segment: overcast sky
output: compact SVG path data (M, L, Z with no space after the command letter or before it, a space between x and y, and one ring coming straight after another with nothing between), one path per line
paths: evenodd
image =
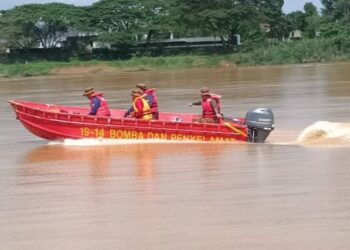
M32 3L41 3L56 2L60 2L70 4L81 5L79 6L86 5L90 5L94 2L96 2L99 0L0 0L0 9L8 9L12 8L17 5L20 5ZM308 2L312 2L320 9L322 5L320 0L285 0L284 11L284 12L288 13L297 10L302 10L305 3Z

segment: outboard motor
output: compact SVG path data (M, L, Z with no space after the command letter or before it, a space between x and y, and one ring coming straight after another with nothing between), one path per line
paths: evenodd
M274 117L271 109L269 108L256 108L247 112L245 119L245 122L248 128L248 141L251 142L261 143L264 142L269 135L271 131L275 128L274 119Z

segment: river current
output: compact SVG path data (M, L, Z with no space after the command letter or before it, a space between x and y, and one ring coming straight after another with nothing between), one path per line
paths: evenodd
M0 250L33 249L37 250L58 249L241 249L350 249L350 108L350 64L332 64L183 70L179 71L133 72L114 74L72 75L0 79L0 129ZM151 87L157 88L161 112L201 113L199 107L188 107L188 103L199 99L199 88L206 86L214 92L223 96L223 114L244 117L247 110L257 107L270 107L275 114L276 127L265 144L229 143L190 143L82 140L59 143L45 141L30 134L18 121L6 100L17 99L54 104L87 106L88 102L81 94L89 85L104 93L112 108L127 109L130 104L130 92L138 82L145 82Z

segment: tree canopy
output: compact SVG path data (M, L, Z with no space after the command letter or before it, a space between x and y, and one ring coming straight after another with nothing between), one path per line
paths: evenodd
M60 40L62 35L67 32L69 28L73 28L76 24L76 17L79 16L80 9L72 5L57 3L52 3L48 4L31 4L20 6L4 12L0 19L0 25L3 32L3 36L8 39L10 44L15 47L27 47L32 45L38 43L44 48L50 48L55 47Z
M215 36L223 39L232 37L237 34L241 35L245 40L250 40L254 43L271 40L282 40L288 36L289 32L299 28L308 38L314 38L319 30L325 36L348 33L350 21L350 0L322 0L323 8L321 14L311 2L305 4L303 11L296 11L286 15L282 9L284 0L141 0L101 0L87 7L77 7L73 5L59 3L39 4L27 4L2 12L0 16L1 38L6 38L11 47L22 48L29 48L39 44L44 48L53 48L61 41L63 35L69 30L89 31L96 32L101 40L119 46L130 46L143 39L149 41L163 38L171 32L179 36Z

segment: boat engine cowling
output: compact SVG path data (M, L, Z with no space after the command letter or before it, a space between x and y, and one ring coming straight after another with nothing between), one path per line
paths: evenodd
M248 141L251 142L261 143L264 142L269 135L271 131L275 128L274 120L274 116L272 110L269 108L256 108L247 112L245 119L245 122L248 128Z

